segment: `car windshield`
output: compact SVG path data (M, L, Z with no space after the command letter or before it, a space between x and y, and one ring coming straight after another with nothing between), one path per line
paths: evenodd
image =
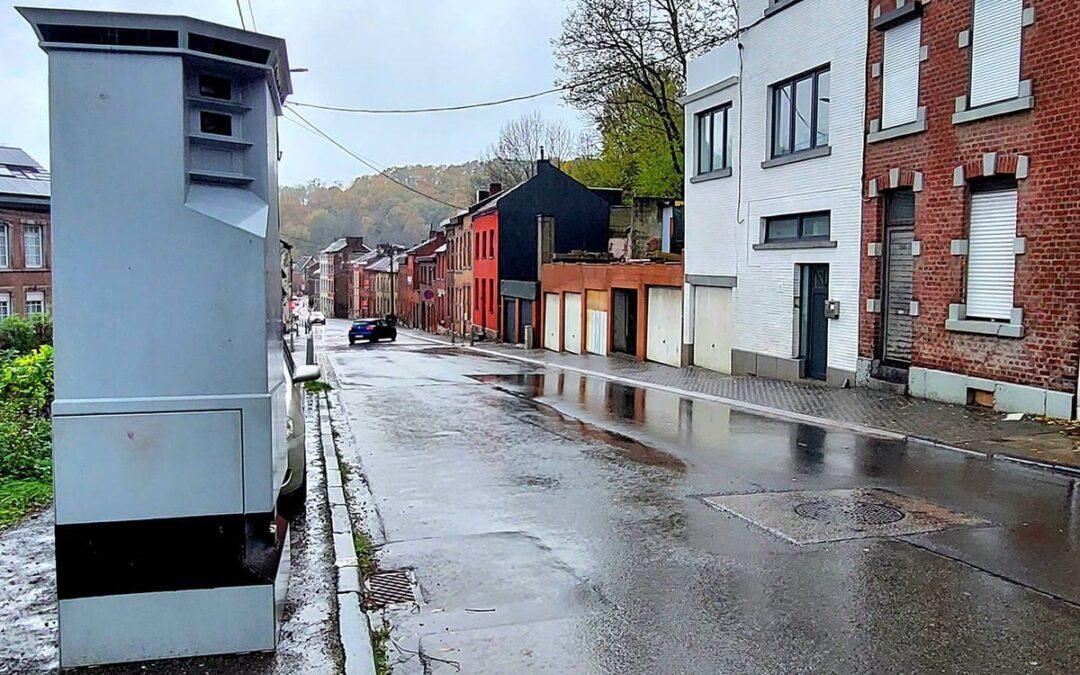
M366 326L375 325L376 322L373 320L355 320L353 324L355 326Z

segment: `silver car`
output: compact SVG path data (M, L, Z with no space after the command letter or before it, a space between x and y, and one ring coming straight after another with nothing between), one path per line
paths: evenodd
M303 508L306 498L306 439L302 387L302 383L317 380L321 377L321 371L318 365L296 365L290 350L286 345L283 350L285 355L285 376L290 383L286 403L287 448L288 464L279 494L279 511L288 517L299 513Z

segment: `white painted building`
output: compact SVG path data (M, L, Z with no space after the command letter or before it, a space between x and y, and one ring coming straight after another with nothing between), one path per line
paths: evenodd
M861 0L741 0L739 13L741 36L694 61L689 71L685 104L687 139L685 202L686 251L685 338L689 362L723 372L789 379L808 377L836 384L854 383L857 355L866 30L866 3Z

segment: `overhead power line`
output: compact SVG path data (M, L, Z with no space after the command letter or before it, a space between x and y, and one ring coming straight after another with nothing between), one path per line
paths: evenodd
M249 9L249 13L253 27L252 30L257 32L258 31L254 12L252 4L252 0L247 0L247 4Z
M323 138L342 151L388 180L411 192L428 199L459 210L466 208L434 196L417 189L393 177L385 170L380 168L373 163L346 147L314 124L289 104L286 104L286 111L300 119L309 130Z
M246 31L246 25L243 13L241 7L240 0L236 0L236 7L240 18L242 29Z
M414 114L457 111L464 110L497 106L509 103L532 99L572 89L582 85L566 85L533 93L490 101L441 107L413 108L401 108L397 109L385 108L360 108L328 105L290 101L291 105L331 111L366 114Z

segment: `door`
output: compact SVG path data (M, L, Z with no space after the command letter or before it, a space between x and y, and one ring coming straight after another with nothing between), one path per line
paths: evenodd
M913 294L913 270L914 260L912 253L914 214L914 192L905 190L889 194L886 206L884 279L882 351L883 362L905 368L911 361L913 339L913 320L910 311Z
M582 309L581 294L577 293L565 293L564 298L564 323L563 350L577 354L581 354L581 313Z
M533 313L533 301L523 299L519 301L518 322L518 343L523 344L527 348L531 349L535 346L532 344L526 344L527 339L527 335L532 333L532 330L525 330L532 327Z
M694 342L693 357L695 365L726 374L731 373L732 329L732 290L728 288L696 286L694 290Z
M516 343L516 301L512 298L503 298L503 319L502 326L503 334L502 338L504 342L511 343Z
M636 356L637 304L637 291L633 289L614 289L612 300L613 304L612 351Z
M544 346L546 350L559 351L559 334L560 312L560 304L558 294L548 292L545 296L544 325Z
M660 287L648 288L647 337L647 359L653 361L677 367L681 366L682 304L682 293L680 288Z
M828 321L826 314L829 290L828 286L829 268L826 264L803 265L802 321L803 333L803 355L806 367L805 376L812 379L825 380L827 375Z
M586 319L586 351L602 356L607 354L608 318L608 293L604 291L586 291L587 310Z

